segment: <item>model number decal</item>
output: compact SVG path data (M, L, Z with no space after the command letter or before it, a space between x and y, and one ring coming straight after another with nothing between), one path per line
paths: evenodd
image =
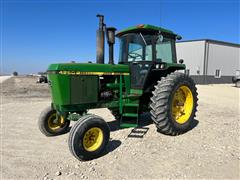
M69 75L96 75L100 76L105 75L130 75L129 73L125 73L113 72L89 72L73 71L59 71L58 74Z

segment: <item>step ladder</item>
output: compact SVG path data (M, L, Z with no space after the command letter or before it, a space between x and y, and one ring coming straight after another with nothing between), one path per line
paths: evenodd
M138 127L139 121L138 123L139 119L139 104L137 103L127 103L129 102L123 104L122 112L122 115L120 121L120 128L121 128Z
M119 89L120 94L119 105L119 111L121 115L120 122L120 128L138 127L139 115L139 95L137 94L131 94L123 95L123 93L122 88L123 90L122 76L120 76Z

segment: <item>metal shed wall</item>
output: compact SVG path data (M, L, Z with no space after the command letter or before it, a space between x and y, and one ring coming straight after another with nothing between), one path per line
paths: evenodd
M196 83L200 83L202 84L204 79L203 74L204 76L204 65L205 47L205 41L190 41L188 42L180 42L176 43L177 59L182 59L184 60L184 64L186 64L186 69L189 70L189 75L193 78Z
M201 39L203 40L198 40L177 42L176 45L177 55L177 59L184 59L184 63L186 64L186 69L189 69L189 75L193 78L195 82L199 84L218 83L232 83L232 76L235 76L236 70L240 70L240 45L231 43L213 40L205 39ZM215 76L218 75L220 76Z
M231 83L232 79L232 76L234 76L236 72L236 70L240 70L239 64L240 58L240 48L236 46L225 45L223 44L218 44L210 41L208 42L207 40L208 48L208 55L206 61L206 83ZM215 71L219 71L219 77L215 75L218 73Z
M177 55L177 59L183 59L185 64L187 65L186 69L189 69L190 75L198 75L203 75L204 55L204 41L196 41L194 42L180 42L176 44ZM198 74L197 72L198 69L201 72Z

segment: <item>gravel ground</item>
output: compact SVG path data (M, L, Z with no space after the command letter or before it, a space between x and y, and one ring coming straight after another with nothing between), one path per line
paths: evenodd
M57 137L46 137L39 132L37 124L37 120L41 111L50 104L51 101L48 88L46 84L36 84L36 78L28 77L13 77L2 83L1 95L2 99L1 104L1 129L0 133L1 141L1 179L193 179L202 178L220 179L239 179L240 161L239 116L239 95L240 89L229 85L198 85L199 99L199 106L197 115L194 126L190 131L182 135L174 137L164 135L157 133L154 124L147 124L148 131L143 138L132 138L128 137L132 129L125 129L117 130L113 128L111 135L111 139L106 152L102 157L91 161L83 162L78 161L70 154L67 143L68 137L68 133ZM107 109L97 109L90 112L101 116L107 121L113 124L114 118ZM142 115L142 120L149 122L149 114Z

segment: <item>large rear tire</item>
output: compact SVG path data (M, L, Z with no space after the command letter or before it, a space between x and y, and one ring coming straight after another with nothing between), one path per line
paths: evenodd
M96 158L100 156L104 151L109 141L110 133L109 127L107 123L101 118L95 115L86 115L82 117L74 124L74 125L71 130L69 136L68 143L70 151L73 155L73 156L79 160L88 160Z
M151 117L157 128L158 132L169 135L177 135L186 132L190 128L196 113L197 109L197 90L195 84L191 78L187 75L179 72L175 72L170 74L166 77L162 78L155 87L151 101L150 108L151 106Z

